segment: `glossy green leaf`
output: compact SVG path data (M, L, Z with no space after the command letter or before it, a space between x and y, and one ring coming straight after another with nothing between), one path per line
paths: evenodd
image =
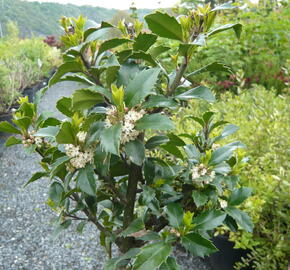
M55 138L56 138L57 143L62 144L74 144L76 141L76 135L71 123L66 121L67 122L63 122Z
M229 159L233 154L234 150L235 150L244 146L243 144L239 144L239 142L234 143L236 144L229 144L219 148L213 151L211 158L209 162L210 165L216 165L220 163Z
M162 114L158 113L155 114L147 115L146 115L136 122L136 128L139 130L149 129L156 130L166 130L173 129L174 127L174 125L172 121L166 116Z
M119 235L125 237L132 234L137 232L140 231L145 228L145 225L142 219L143 218L138 218L136 219L129 224L129 226Z
M171 39L175 39L181 41L183 40L183 34L181 26L175 18L175 17L171 16L168 14L157 11L157 12L145 16L145 19L147 23L150 30L154 33L161 37L163 37Z
M232 72L231 68L221 63L215 62L213 62L191 73L186 76L187 78L206 72L217 72L215 71L223 72L232 73Z
M78 62L74 61L70 61L63 64L58 68L56 72L52 77L49 82L48 86L50 87L58 82L62 77L64 75L67 73L81 72L83 69L82 65Z
M72 75L63 76L59 81L69 81L76 82L89 86L91 86L95 84L90 80L83 76L76 74Z
M158 136L154 136L149 139L146 143L145 146L146 149L152 149L160 145L165 144L168 142L169 142L169 138L167 136L163 136L162 135Z
M2 121L4 122L0 122L0 131L3 132L18 134L21 134L21 131L14 127L13 125L6 121Z
M209 102L215 102L215 97L210 90L210 89L204 86L198 86L183 93L176 96L175 97L176 99L183 100L193 99L195 98L199 99L203 99Z
M23 187L25 187L31 183L36 181L44 177L47 177L49 175L48 172L38 172L34 173L32 177L28 180L30 181L27 181Z
M141 33L135 38L133 46L134 51L142 51L146 52L155 42L157 38L157 36L152 34L145 33Z
M82 191L91 196L96 196L96 180L94 176L94 171L92 165L86 165L86 167L79 170L76 180L77 183L77 187Z
M64 193L64 189L61 183L60 183L56 181L50 185L49 194L49 198L57 205L61 202L63 193Z
M169 223L172 226L176 228L177 228L182 224L183 220L183 210L180 204L178 203L170 203L166 206L166 210L165 211L168 217Z
M233 190L228 202L229 204L229 205L233 206L238 205L245 201L249 196L251 196L252 189L247 187L243 187L238 189Z
M166 261L160 266L159 270L180 270L180 266L177 263L175 258L173 257L168 257Z
M153 58L156 58L163 53L166 52L172 48L168 47L165 47L167 46L159 45L161 46L157 46L150 49L150 51L149 51Z
M211 36L224 31L231 29L233 29L237 37L237 38L241 38L240 37L242 30L242 25L240 23L236 23L234 24L227 24L219 27L210 31L207 35L207 36Z
M170 97L166 97L162 95L153 95L151 96L150 96L148 101L147 101L142 104L142 108L148 108L161 107L165 107L173 109L177 107L178 105L178 103L171 98Z
M194 201L194 202L198 208L199 207L202 206L206 204L208 200L208 196L203 193L201 192L203 191L195 190L192 193L192 197Z
M5 146L8 147L15 145L23 143L22 142L22 140L17 138L13 136L12 136L8 138L5 143Z
M32 120L30 117L24 117L20 118L11 120L19 127L24 131L27 131L31 124Z
M100 136L100 140L102 148L105 152L111 153L117 155L119 155L120 140L122 128L121 124L117 124L109 128L104 129Z
M226 208L225 209L226 213L230 216L237 222L240 227L249 232L252 232L253 230L253 224L250 217L244 212L234 207L230 206Z
M68 97L62 97L62 98L58 100L56 104L56 108L63 114L66 116L71 117L73 116L72 105L72 99Z
M194 256L198 256L203 257L217 251L217 249L212 243L212 242L207 239L196 233L190 233L181 237L181 240L182 244L185 248L187 250L193 254Z
M222 224L227 214L222 211L218 210L210 210L205 212L194 218L193 222L197 225L196 226L195 228L201 230L212 230Z
M52 137L54 138L56 136L60 129L60 127L54 126L50 126L48 127L42 128L37 131L34 135L34 136L45 137Z
M102 43L100 47L99 48L98 55L99 55L104 52L108 50L112 49L126 43L131 42L133 42L129 39L119 38L114 38L109 40L108 40Z
M75 110L84 110L92 108L94 106L99 103L103 102L103 96L97 92L89 89L83 89L79 90L76 90L73 95L72 98L72 105Z
M137 165L141 166L143 163L145 159L145 150L144 145L140 140L136 139L137 140L131 141L125 144L125 151L127 156L129 157L130 161Z
M157 81L159 73L160 73L160 69L155 68L153 69L144 70L138 73L132 81L130 81L125 91L125 102L127 106L131 108L139 104L147 96L152 92Z
M104 270L118 270L120 265L122 262L135 257L140 251L140 249L138 248L131 248L130 250L121 256L109 260L105 263Z
M166 261L168 257L172 250L172 249L171 245L164 242L155 242L157 243L150 244L142 248L140 252L137 256L135 261L133 267L134 270L140 270L157 269L162 263Z

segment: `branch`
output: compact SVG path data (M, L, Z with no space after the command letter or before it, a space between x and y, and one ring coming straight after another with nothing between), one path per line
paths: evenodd
M130 167L129 177L127 191L126 197L127 201L127 206L124 211L123 229L126 229L133 220L135 203L136 199L138 181L140 180L141 182L142 178L142 167L138 166L133 163L132 163Z
M167 96L171 96L179 85L182 78L185 72L188 65L188 61L186 56L185 55L183 63L180 66L177 72L174 80L172 84L169 88L169 90L167 94Z

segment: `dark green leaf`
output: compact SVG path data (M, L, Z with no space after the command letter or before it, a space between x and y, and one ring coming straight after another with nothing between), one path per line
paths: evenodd
M156 68L152 69L144 70L140 72L139 72L133 80L129 82L129 83L125 91L125 102L127 106L131 108L135 106L141 102L145 97L149 95L154 88L156 82L158 78L159 72L160 74L160 69L154 69Z
M156 58L161 54L171 49L170 47L166 47L166 46L161 45L150 49L150 53L154 59L155 58Z
M81 83L85 85L91 86L95 84L94 83L85 77L80 75L74 74L76 75L68 75L63 77L58 81L71 81Z
M144 223L142 219L143 218L138 218L136 219L130 223L130 225L119 235L125 237L132 234L140 231L144 229L145 227Z
M86 167L79 170L76 180L77 184L77 187L82 191L91 196L96 196L96 180L94 176L94 171L92 166L90 165L86 165Z
M174 227L177 228L182 224L183 220L183 210L180 204L178 203L170 203L166 206L166 210L165 211L167 215L169 220L169 224Z
M23 140L19 139L16 138L12 136L10 137L9 137L5 143L5 146L8 147L18 144L20 144L23 142L21 141Z
M62 196L64 192L64 189L61 183L55 181L50 185L49 194L49 198L57 205L59 204L62 199Z
M150 244L142 248L136 259L134 263L133 269L135 270L139 270L158 269L158 268L162 263L166 261L168 257L172 250L172 248L170 244L166 244L165 242L155 242L157 243Z
M82 110L89 109L96 105L98 103L104 102L103 101L103 96L97 92L89 89L82 89L80 90L76 90L73 95L72 98L72 105L75 110Z
M157 114L146 115L136 122L136 128L139 130L147 129L160 130L166 130L173 129L174 127L174 125L172 121L166 116L159 113L155 113Z
M111 259L107 261L104 267L104 270L115 270L119 269L119 266L122 262L135 257L140 251L140 249L136 248L131 248L127 253L123 254L123 255L116 258Z
M168 257L166 261L167 262L165 262L160 266L159 270L180 270L180 266L177 263L175 258L173 257Z
M34 135L34 136L47 137L52 137L54 138L57 134L59 132L60 128L55 126L50 126L48 127L42 128L37 131Z
M63 97L57 101L56 107L60 112L66 116L71 117L72 117L73 113L72 108L72 99L68 97Z
M194 201L194 202L198 208L199 207L202 206L206 204L208 200L208 196L203 193L201 192L203 191L194 190L192 193L192 197Z
M122 128L121 124L120 123L108 128L104 129L100 136L100 140L102 148L105 152L111 153L117 155L119 155L120 140Z
M142 51L138 52L136 52L131 55L130 58L135 59L140 59L146 61L152 65L154 68L157 64L156 61L153 59L151 55Z
M113 38L115 39L111 39L106 41L102 43L99 49L98 54L99 55L104 52L108 50L112 49L123 44L130 42L133 42L129 39L119 38Z
M221 63L216 62L212 62L214 63L211 63L187 75L186 77L191 77L197 75L201 73L208 72L213 72L220 71L229 73L233 73L232 72L231 68Z
M14 127L13 125L6 121L4 121L0 123L0 131L2 132L13 133L17 134L21 134L21 131Z
M61 65L53 76L50 80L48 86L50 87L58 82L61 78L61 77L67 73L76 72L81 72L83 69L82 65L78 62L74 61L69 61L71 62L67 62Z
M33 174L33 175L26 183L23 187L25 187L29 184L38 180L39 179L44 178L42 177L47 177L48 175L48 173L46 172L37 172Z
M22 129L22 130L27 131L30 125L31 125L31 121L32 121L30 117L24 117L20 118L11 120L16 124L16 125Z
M245 200L251 195L252 189L247 187L243 187L238 189L233 190L228 202L229 202L229 205L235 206L240 204Z
M133 48L136 51L142 51L146 52L155 42L157 38L157 36L152 34L145 33L141 33L135 38Z
M143 163L145 159L145 151L144 144L140 141L137 139L133 141L131 141L125 144L125 150L126 154L129 158L131 162L135 163L137 165L141 166Z
M76 142L76 138L74 130L71 123L69 122L63 122L55 138L56 138L57 143L62 144L73 144Z
M227 214L219 210L209 210L211 211L207 211L194 218L193 222L196 224L196 229L205 230L212 230L222 224Z
M207 36L211 36L221 32L225 31L229 29L233 29L237 37L237 38L241 38L240 37L242 30L242 25L240 23L237 23L233 24L227 24L219 27L210 31L207 35Z
M168 143L166 144L161 146L161 148L165 150L171 154L178 158L183 159L183 157L182 153L178 148L177 146L172 143Z
M191 145L188 145L184 146L184 149L189 159L194 159L198 161L199 161L201 155L199 151L196 147L197 146Z
M73 220L68 219L70 220L65 220L65 221L57 225L54 230L52 234L52 239L55 239L62 231L66 229L71 225L72 221Z
M207 239L203 237L199 234L195 233L191 233L187 234L181 238L182 244L185 248L187 250L191 252L194 256L198 256L203 257L217 251L217 249L212 243L212 242Z
M182 100L186 100L195 98L199 99L203 99L209 102L215 102L215 98L210 89L204 86L198 86L183 93L176 96L174 97L177 99Z
M153 95L151 96L150 96L148 101L147 101L142 104L142 108L146 108L161 107L165 107L173 109L177 107L178 105L178 103L171 98L170 97L166 97L162 95Z
M84 227L87 223L87 221L81 221L77 226L76 231L81 234L82 234Z
M150 30L154 33L161 37L163 37L171 39L175 39L181 41L183 40L183 34L181 26L175 18L166 13L162 13L157 11L157 12L145 16L145 19L147 23Z
M253 230L253 224L250 217L244 212L234 207L230 206L226 208L225 209L226 213L234 219L238 224L242 228L249 232L252 232Z
M147 141L145 145L146 149L151 149L155 148L155 147L166 143L169 142L169 138L167 136L163 136L159 135L161 136L156 136L152 137Z

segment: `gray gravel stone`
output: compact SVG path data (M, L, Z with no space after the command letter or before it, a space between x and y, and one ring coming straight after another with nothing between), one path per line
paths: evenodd
M75 226L71 226L66 233L62 234L56 240L52 241L51 236L53 229L52 225L55 215L45 203L47 199L48 184L48 180L44 179L30 185L24 189L23 185L31 176L34 172L38 171L40 166L37 163L39 157L35 155L27 155L23 150L21 146L17 146L9 148L4 148L0 145L0 270L101 270L106 259L105 255L102 248L99 244L98 233L92 225L86 226L83 234L81 235L75 232ZM77 85L65 82L57 84L49 90L40 105L40 111L53 111L59 116L55 109L55 103L62 96L69 96ZM184 269L201 270L210 270L200 258L194 258L180 251L175 251Z

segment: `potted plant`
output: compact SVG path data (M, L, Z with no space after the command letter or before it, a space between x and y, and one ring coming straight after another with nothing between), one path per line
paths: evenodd
M173 247L179 244L194 255L203 257L217 250L210 240L213 231L223 223L234 231L238 226L252 232L252 224L248 215L236 207L250 195L249 189L239 186L239 171L244 167L245 159L234 150L245 146L240 142L233 142L223 146L216 143L237 130L236 126L220 121L214 121L214 112L206 112L201 117L187 116L201 125L201 130L196 134L174 134L174 125L170 117L178 113L185 101L195 98L214 102L215 98L210 89L204 86L194 87L185 79L210 69L228 71L228 67L218 63L213 63L190 74L186 73L187 67L200 46L204 46L207 39L220 32L233 28L238 37L241 31L241 24L230 24L213 28L214 19L219 11L229 7L224 5L211 10L208 5L191 11L178 20L168 14L157 11L144 17L151 32L143 29L143 23L136 20L131 26L122 22L116 27L104 21L100 26L81 17L77 19L62 18L61 24L65 32L62 41L67 48L63 55L64 62L49 81L49 85L38 93L34 103L29 103L27 98L20 98L20 108L15 112L13 121L17 128L6 122L0 123L0 130L21 135L22 139L11 136L5 145L23 144L27 151L36 152L41 156L42 171L35 173L27 184L34 182L43 177L48 177L50 182L48 204L58 215L55 231L55 235L69 227L74 221L78 223L77 230L81 232L87 223L92 222L100 232L100 243L107 252L109 258L104 269L180 269L172 253ZM80 88L70 97L63 97L56 104L57 109L68 118L62 121L38 113L37 106L39 99L51 85L64 80L80 82ZM170 39L179 41L178 53L172 56L175 66L174 70L165 70L162 65L162 54L171 48L155 43L159 39ZM103 35L110 28L119 29L123 37L102 40ZM118 248L120 256L112 258L112 244Z

